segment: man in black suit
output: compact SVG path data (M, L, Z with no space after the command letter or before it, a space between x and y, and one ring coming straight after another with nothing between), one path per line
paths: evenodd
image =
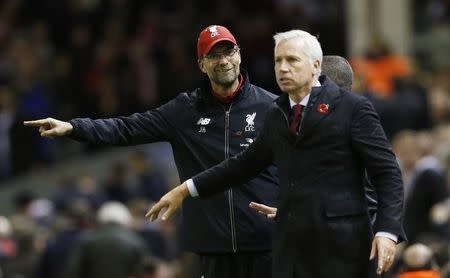
M322 51L319 43L315 37L304 31L295 30L275 35L275 70L277 82L281 90L286 93L276 100L274 106L268 112L263 130L247 150L188 180L164 196L146 215L152 220L156 219L163 208L167 209L162 216L163 221L171 216L188 195L205 197L228 188L232 184L240 184L254 176L273 161L278 167L280 178L280 205L277 213L273 251L273 276L278 278L309 277L359 278L368 276L369 259L378 256L378 274L385 272L392 264L397 242L406 238L402 227L403 185L399 168L373 107L367 99L341 89L325 76L321 76ZM371 245L370 226L364 189L364 168L372 179L378 195L378 214L374 229L376 233Z
M352 88L353 78L353 71L349 62L343 57L335 55L325 55L322 60L321 73L325 75L335 82L337 86L350 92ZM368 212L372 226L375 223L377 206L377 199L376 192L368 177L364 180L366 196L368 205ZM255 202L251 202L249 206L256 211L270 219L276 218L277 208ZM372 278L377 276L375 270L376 266L374 261L370 266L368 278Z
M331 79L339 87L350 92L352 90L353 76L353 70L348 60L341 56L335 55L324 55L323 58L321 68L321 73ZM370 219L372 224L375 222L377 205L377 198L375 189L370 181L367 177L364 181ZM254 202L250 202L250 207L254 209L261 214L265 215L268 219L276 217L277 208Z

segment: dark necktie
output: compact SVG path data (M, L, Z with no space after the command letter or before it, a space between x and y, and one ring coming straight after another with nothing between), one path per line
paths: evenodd
M300 124L302 116L302 112L303 106L299 104L297 104L292 107L293 116L290 125L290 129L292 133L296 134Z

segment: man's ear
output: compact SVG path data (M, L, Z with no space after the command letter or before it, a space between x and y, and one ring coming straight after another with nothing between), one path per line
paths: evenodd
M199 59L197 60L199 69L204 73L206 73L206 71L204 65L204 61L203 59Z
M240 65L242 60L241 61L241 56L240 51L238 54L238 58L239 62L238 60L238 65Z
M320 73L321 65L319 60L315 60L313 64L314 72L315 75L318 75Z

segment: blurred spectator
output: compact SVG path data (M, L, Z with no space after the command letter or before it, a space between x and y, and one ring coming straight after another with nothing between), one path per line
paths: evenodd
M426 130L432 127L432 123L431 116L428 93L429 88L425 89L422 84L417 82L424 77L419 74L421 73L412 68L409 76L395 81L394 93L391 98L386 101L389 102L390 112L382 122L387 133L389 133L391 139L397 132L405 129L420 130Z
M13 202L15 210L13 214L10 218L13 227L19 226L20 227L25 226L29 226L33 225L33 224L28 214L29 208L32 202L35 198L34 194L28 190L22 190L15 194Z
M131 64L130 71L134 74L130 76L127 76L123 83L129 86L124 88L124 90L135 90L136 94L136 104L139 111L154 107L158 104L160 97L160 93L158 90L158 71L155 59L151 54L149 45L144 43L143 41L135 40L128 49L128 54ZM125 112L131 112L130 110Z
M126 203L132 200L135 196L132 190L128 185L126 181L126 166L122 163L117 163L111 167L109 171L105 181L102 187L102 191L107 201L117 201L125 204Z
M9 219L3 216L0 216L0 269L2 268L5 262L14 258L17 254L17 252L16 245L11 236L12 232L12 228Z
M450 99L449 90L450 86L446 85L447 82L444 82L438 79L434 79L433 84L432 83L428 92L428 99L431 119L434 125L437 126L444 124L448 124L450 121Z
M415 72L407 77L395 80L392 94L388 97L382 96L368 89L365 80L360 76L355 73L355 81L353 87L354 91L365 96L370 99L380 117L381 124L388 138L391 139L399 132L406 129L417 130L426 130L432 127L433 123L433 112L435 108L429 93L423 86L415 80L424 79L419 72ZM444 105L440 103L435 107L439 108ZM442 121L441 117L438 121Z
M352 59L351 63L356 74L364 78L367 90L383 97L387 97L392 96L394 89L394 82L396 79L405 78L410 72L408 60L392 52L386 42L380 38L374 38L367 50L365 57L357 58Z
M172 278L179 277L176 274L176 270L174 266L166 263L155 258L151 257L146 257L143 261L139 267L138 274L135 278ZM133 276L128 278L134 278Z
M5 277L11 277L34 278L34 275L38 260L39 260L40 251L37 244L37 237L38 231L34 225L21 225L26 223L20 223L20 224L16 222L13 228L13 238L16 243L17 249L17 255L12 259L5 262L3 270Z
M78 81L75 74L73 57L68 53L62 52L55 56L50 67L53 78L51 85L52 96L56 103L58 103L56 112L63 118L68 119L72 118L78 110L78 108L82 101L82 96L80 93Z
M34 199L29 205L27 209L27 215L33 223L40 227L47 227L49 224L54 215L54 208L53 203L49 200L45 198L37 198L39 199Z
M49 68L50 64L53 57L54 51L53 47L50 41L49 33L49 29L47 23L43 21L39 20L35 22L30 26L30 42L34 49L37 57L41 62L43 68ZM50 76L48 72L46 71L43 76L47 81Z
M186 46L183 42L183 39L177 31L173 33L167 34L167 45L164 51L163 56L166 60L164 64L160 64L160 72L166 73L159 75L158 82L160 91L165 93L160 95L160 102L164 103L174 98L178 93L189 88L195 88L193 84L198 81L198 75L191 74L198 72L198 67L193 58L191 59L193 51L189 54ZM176 82L172 82L175 76L177 77ZM192 45L196 45L193 42Z
M431 250L427 246L418 243L410 246L404 251L403 258L403 267L401 272L397 278L441 278L439 273L436 265L433 260L433 254Z
M77 249L71 258L67 270L67 278L96 278L101 277L116 278L122 278L136 275L138 265L147 253L146 246L141 238L127 228L131 223L132 217L129 211L123 204L116 202L106 202L99 210L97 214L97 218L101 225L97 228L91 231L87 231L80 239Z
M144 153L140 152L134 152L129 155L128 159L128 163L132 180L136 191L136 196L140 198L145 198L152 201L158 201L169 189L164 177L160 172L158 172L153 163Z
M450 70L450 58L448 50L450 46L450 27L448 22L442 22L436 24L426 32L419 33L416 38L413 45L417 55L418 59L426 70ZM441 2L434 0L430 2ZM447 6L447 13L449 9Z
M31 39L21 38L17 38L13 47L12 53L14 64L14 72L15 78L13 82L18 94L17 101L17 108L20 116L26 118L38 118L54 114L53 103L50 93L45 83L46 79L45 72L46 74L43 58L38 55L38 49L33 47ZM50 163L53 158L53 143L49 140L33 136L29 138L27 143L32 145L34 150L38 154L34 162L39 163Z
M99 208L102 203L106 201L105 196L98 187L98 183L94 178L89 176L82 175L75 178L73 177L67 177L62 179L60 184L61 188L57 189L52 199L53 203L55 204L55 208L59 211L63 211L69 209L76 203L78 207L83 206L87 206L86 210L95 210Z
M15 116L15 110L14 97L13 93L9 87L0 85L0 161L3 161L0 165L0 181L11 176L12 172L11 156L10 129L13 123Z
M61 278L64 272L64 269L67 265L69 256L74 250L78 243L78 239L84 227L81 224L77 211L57 215L53 222L53 224L50 228L52 233L51 236L46 243L38 264L36 274L36 278Z
M326 75L338 85L338 87L342 88L349 91L352 91L353 76L353 72L349 63L345 58L339 56L333 55L324 55L322 62L322 74Z
M441 225L446 223L450 221L450 198L447 199L437 204L436 204L432 207L431 214L431 218L433 222L437 225Z
M401 133L394 139L393 146L402 167L405 178L405 206L404 227L410 243L416 242L425 236L438 236L443 240L448 240L450 235L448 224L434 225L430 218L431 208L436 204L448 197L447 180L446 173L439 161L433 154L434 141L430 134L426 133L417 133L406 131Z
M158 223L149 222L145 215L151 205L152 204L144 199L138 199L129 203L130 211L133 218L132 219L131 229L141 236L146 243L148 249L154 257L165 260L169 260L173 259L173 256L170 256L169 252L167 239L163 236Z

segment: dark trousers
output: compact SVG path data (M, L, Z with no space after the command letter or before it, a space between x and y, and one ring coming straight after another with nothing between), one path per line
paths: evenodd
M271 252L264 251L266 252L244 252L236 253L214 254L197 254L197 269L193 272L195 273L192 278L271 278L272 259Z

